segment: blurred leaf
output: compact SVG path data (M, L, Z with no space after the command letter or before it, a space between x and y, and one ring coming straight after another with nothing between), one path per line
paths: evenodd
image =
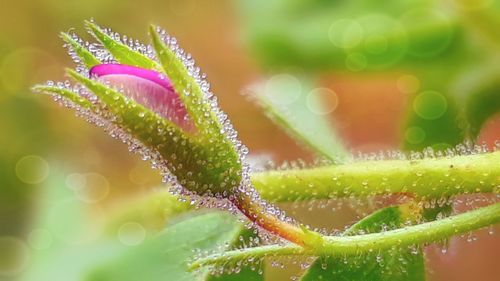
M39 189L39 185L24 182L17 172L16 165L24 156L31 155L43 156L48 155L50 151L60 143L61 139L48 125L49 115L36 101L16 96L1 96L0 101L0 213L0 235L20 235L24 232L32 214L33 207L32 203Z
M155 238L128 250L125 254L110 262L101 265L90 274L86 280L98 281L103 280L109 281L116 280L124 281L141 279L150 281L161 280L198 280L195 274L187 271L189 259L193 258L196 251L205 252L220 251L222 246L234 240L241 230L241 226L231 214L220 212L214 212L197 216L171 225ZM202 276L206 276L207 272L197 272Z
M305 79L299 80L293 76L288 74L274 75L262 88L256 89L255 96L269 118L284 129L287 133L318 154L336 162L341 162L348 154L327 115L324 110L324 105L327 101L320 99L324 96L312 94L312 82ZM328 89L318 89L328 93ZM332 96L336 98L336 94L332 92Z
M264 1L242 0L240 9L244 17L249 39L249 44L264 65L273 67L280 66L292 66L307 69L334 69L358 71L382 69L398 64L412 63L423 59L427 60L445 52L452 44L458 27L457 18L450 10L439 7L435 1L426 0L398 1L386 1L383 6L371 1L304 1L300 0L280 1Z
M124 245L111 241L105 241L93 242L100 226L94 219L89 219L87 209L88 205L76 199L72 190L67 187L65 173L59 169L53 166L53 173L42 187L42 192L38 197L38 204L39 208L36 213L35 222L32 226L32 230L44 233L48 238L47 248L33 249L31 265L20 280L29 281L76 281L81 280L82 273L98 264L119 254L125 249Z
M209 276L207 280L212 281L261 281L265 280L263 274L259 274L256 270L252 270L249 266L242 266L242 267L238 273L233 274L229 274L218 276Z
M258 272L257 269L253 270L250 266L241 265L238 273L232 274L226 274L219 276L208 276L207 281L263 281L264 277L263 272ZM251 238L257 238L253 230L243 227L242 227L240 232L237 236L238 239L233 240L231 247L232 249L244 247L244 246L249 244ZM260 266L261 268L265 265L261 264L257 266Z
M395 249L380 253L376 253L349 259L346 264L341 258L336 257L318 258L300 280L305 281L328 280L374 280L396 280L409 280L416 281L425 280L425 272L423 256L422 252L418 249L417 253L412 253L407 249ZM366 217L346 230L345 235L354 235L360 232L369 233L381 232L385 229L394 229L399 227L408 220L408 216L413 216L411 209L406 205L388 207L379 210Z
M480 132L481 128L485 121L487 121L489 117L500 111L500 80L497 73L495 78L480 84L469 96L466 105L466 116L469 123L471 137L476 138Z
M193 217L197 212L187 213L176 217L172 216L186 210L189 205L179 202L178 199L167 193L156 193L133 204L126 204L129 209L117 211L110 222L107 229L113 236L102 236L99 221L88 219L87 205L75 199L73 191L66 187L65 175L57 168L43 189L45 191L39 198L41 202L38 221L32 229L50 234L50 246L46 249L33 251L32 265L24 275L22 280L53 281L78 281L92 272L91 278L98 278L102 267L106 274L112 274L111 279L118 278L124 274L120 271L114 272L115 267L111 267L109 273L106 265L120 265L129 261L135 262L134 258L141 259L149 256L149 250L157 256L167 255L167 262L159 258L156 263L147 263L148 257L139 267L129 266L140 272L143 266L149 269L153 267L161 271L167 264L176 270L165 269L170 273L157 280L172 280L167 276L191 276L191 273L183 272L178 266L180 262L186 263L188 256L192 255L194 249L216 251L218 245L233 242L240 243L239 234L248 230L242 227L233 216L220 212ZM149 230L154 230L161 219L165 222L166 216L172 220L168 228L157 237L147 236L144 243L133 248L119 242L113 238L118 232L118 226L130 221L137 222ZM245 280L260 280L261 275L244 267L239 274L219 277L211 280L230 280L239 276ZM130 275L131 280L137 280L137 275ZM173 250L165 252L172 245ZM186 258L181 260L183 254Z
M311 1L291 0L289 1L275 1L271 4L266 1L241 1L241 8L246 20L249 43L265 65L274 67L291 67L309 70L347 70L352 72L369 71L398 67L403 72L414 72L418 77L422 86L413 98L417 98L421 91L439 91L445 99L446 107L441 116L424 115L432 110L436 105L422 104L424 118L413 111L413 101L410 105L404 132L407 137L402 147L407 150L419 150L431 146L439 150L457 145L463 141L465 125L459 117L460 110L450 89L450 84L458 73L477 61L477 48L470 47L462 24L453 12L441 8L433 1L386 1L383 6L370 1Z
M21 280L26 281L78 281L82 280L82 276L86 274L93 268L101 264L118 257L128 249L125 245L119 244L115 241L101 241L90 245L67 245L63 248L57 249L51 249L43 255L38 256L33 265Z
M443 92L439 92L434 90L420 92L413 97L408 107L409 111L409 116L405 125L404 138L402 148L407 151L421 151L431 146L436 151L443 151L449 148L453 148L464 141L466 126L461 117L459 108L454 97Z
M452 50L434 59L432 66L425 62L415 63L410 69L419 84L411 95L407 107L407 114L403 128L402 149L408 151L421 151L431 146L436 151L443 151L448 148L453 148L464 141L467 124L463 114L463 107L458 98L460 94L456 87L457 81L462 81L462 75L478 60L473 56L463 56L470 50L463 46L458 46Z
M111 213L106 225L106 232L115 234L123 224L131 221L139 223L149 231L161 231L165 228L165 224L170 222L171 219L175 219L178 215L193 210L192 206L187 202L180 201L179 198L166 191L154 191L140 198L134 198L131 200L123 203Z

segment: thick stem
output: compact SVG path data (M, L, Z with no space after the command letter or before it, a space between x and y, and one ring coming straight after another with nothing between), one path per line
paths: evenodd
M478 193L498 193L500 186L500 151L490 153L430 159L412 160L393 160L356 162L345 164L298 170L269 171L252 175L252 183L264 199L274 202L334 198L355 196L360 197L399 193L411 193L417 198L423 200L441 198L459 194Z
M384 232L363 235L349 236L329 236L324 238L322 246L317 248L305 248L295 245L289 245L285 246L277 245L264 246L226 252L221 254L211 256L198 260L191 265L191 269L195 269L203 266L229 264L234 264L239 261L251 258L258 260L264 257L269 256L307 255L318 256L347 256L386 250L395 247L406 247L439 241L455 235L461 234L500 222L500 202L492 205L444 219Z

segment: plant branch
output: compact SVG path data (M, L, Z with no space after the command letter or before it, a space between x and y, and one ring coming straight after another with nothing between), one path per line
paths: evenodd
M210 256L198 260L191 264L190 269L196 269L205 266L210 266L231 264L251 258L255 260L270 256L308 255L313 256L346 256L357 255L370 252L374 252L386 250L395 247L406 247L439 241L455 235L461 234L500 222L500 202L489 206L450 217L444 219L384 232L370 234L351 236L330 236L324 237L323 246L316 248L305 248L295 245L272 245L225 252L225 253Z
M360 197L400 193L408 193L422 200L441 198L459 194L478 193L498 193L500 185L500 151L489 153L441 158L431 158L416 160L394 160L354 162L340 165L334 165L315 168L264 172L252 174L252 182L263 198L273 202L334 198L355 196Z

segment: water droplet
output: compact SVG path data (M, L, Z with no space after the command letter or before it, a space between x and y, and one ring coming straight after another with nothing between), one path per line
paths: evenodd
M441 94L435 91L424 91L416 96L413 102L413 108L416 114L422 118L428 120L434 120L439 118L444 115L446 111L448 106L446 98Z
M330 40L335 46L344 49L349 49L354 47L358 45L362 41L363 37L363 29L361 25L357 21L349 19L339 19L331 24L328 35Z

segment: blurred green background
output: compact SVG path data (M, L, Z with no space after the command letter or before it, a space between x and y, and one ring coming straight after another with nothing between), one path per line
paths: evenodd
M278 129L250 102L241 94L250 85L282 73L312 79L316 87L329 90L323 95L329 117L348 148L355 152L375 152L388 149L419 150L430 145L438 149L454 146L466 139L478 137L478 142L493 147L495 140L500 139L500 118L494 116L500 102L500 3L494 0L403 1L251 0L122 1L26 0L10 1L0 0L0 280L29 279L44 280L39 273L56 269L75 273L82 262L77 259L67 261L65 266L40 265L55 252L97 239L102 223L125 204L149 196L151 190L160 185L160 177L122 145L51 101L49 97L33 94L29 87L47 80L62 80L64 68L73 66L58 37L58 32L73 30L84 35L82 21L90 18L123 34L145 41L148 23L159 24L177 38L183 48L193 55L197 63L207 75L223 109L228 113L242 140L254 154L265 154L278 163L299 158L311 161L312 155ZM479 240L472 244L457 240L451 254L443 255L431 249L428 254L431 266L430 280L493 280L500 275L498 264L500 249L499 234L475 233ZM159 214L142 215L150 219L143 225L130 225L133 242L147 236L150 230L161 228L167 216L158 205ZM353 221L355 212L344 211L336 223L339 227ZM111 235L126 245L131 239Z

